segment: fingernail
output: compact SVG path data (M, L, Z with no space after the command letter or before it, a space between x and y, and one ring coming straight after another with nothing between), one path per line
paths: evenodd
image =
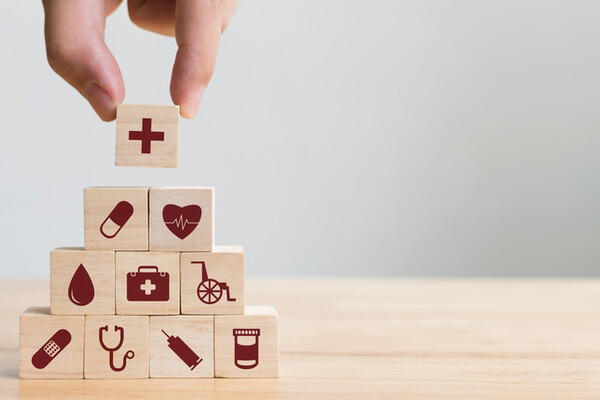
M204 87L200 87L197 91L192 94L187 102L182 106L181 111L181 115L185 118L190 119L194 117L197 111L203 96Z
M113 121L116 117L116 104L107 93L96 84L90 81L85 87L82 92L82 94L88 101L94 110L100 117L103 121Z

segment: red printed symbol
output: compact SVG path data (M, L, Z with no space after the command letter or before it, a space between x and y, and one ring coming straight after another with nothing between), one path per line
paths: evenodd
M107 325L99 328L99 342L101 346L105 351L109 352L109 365L112 370L116 372L120 372L126 368L127 359L131 359L134 358L135 354L132 350L129 350L123 355L122 364L120 367L116 367L114 363L114 353L120 349L123 343L124 339L124 328L114 325L114 331L119 333L119 340L116 346L110 347L107 346L104 341L104 333L109 331Z
M227 300L229 302L235 302L236 299L230 297L230 290L226 282L219 282L213 279L208 278L206 266L204 261L191 261L192 264L202 264L202 280L197 289L197 296L204 304L213 304L219 301L224 291L226 292Z
M169 274L165 272L159 272L157 266L139 266L137 272L131 272L127 274L127 301L169 301Z
M237 367L241 369L251 369L257 366L259 362L259 343L260 329L233 329L233 336L235 337L234 358L234 362Z
M31 361L34 366L38 369L44 369L71 341L71 333L65 329L60 329L34 354Z
M133 206L129 202L125 201L121 201L116 205L103 222L100 227L100 231L103 236L109 239L114 238L120 231L133 214L134 210Z
M164 141L164 132L154 131L151 130L152 118L142 118L142 131L129 131L129 140L141 140L141 154L151 154L151 141Z
M84 306L90 303L94 299L95 293L94 287L91 279L83 264L80 264L73 276L70 282L68 290L68 297L72 303L78 306Z
M163 209L163 220L168 229L175 235L182 240L192 233L199 223L202 215L202 210L200 206L196 205L190 205L182 207L172 204L168 204Z
M167 337L168 346L181 360L185 362L188 367L192 370L203 360L182 340L176 336L169 336L165 331L161 329L161 330Z

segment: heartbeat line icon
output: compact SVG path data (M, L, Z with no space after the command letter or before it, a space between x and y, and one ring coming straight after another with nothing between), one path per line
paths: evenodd
M163 221L168 230L182 240L192 233L199 224L202 216L202 210L200 206L196 205L190 205L183 207L172 204L167 204L163 209Z
M199 222L190 221L187 219L184 220L184 218L182 214L180 217L170 222L165 222L165 224L170 225L174 225L178 228L183 231L186 229L186 225L190 224L191 225L197 225Z

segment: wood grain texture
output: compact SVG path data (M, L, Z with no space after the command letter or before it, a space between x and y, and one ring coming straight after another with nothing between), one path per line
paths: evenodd
M144 187L91 187L84 189L84 247L88 250L148 250L148 232L149 228L148 217L148 188ZM127 201L133 208L133 213L125 223L120 227L109 217L114 209L122 201ZM101 233L101 227L106 235ZM109 239L105 236L114 236Z
M4 340L0 351L0 392L5 399L38 398L75 399L130 399L155 398L186 399L200 396L204 399L434 399L438 400L525 399L596 399L600 390L600 279L558 280L409 280L389 278L383 279L246 279L246 304L273 304L279 313L280 379L182 379L25 381L18 381L18 315L30 304L48 304L48 281L1 280L0 336Z
M58 378L83 379L84 316L51 316L48 307L30 307L19 317L20 331L20 358L19 363L20 377L24 379L45 379ZM43 346L59 331L64 329L70 334L70 342L63 346L61 351L44 367L40 369L33 366L32 358L38 351Z
M273 306L246 306L243 315L215 315L215 377L240 378L276 378L279 373L279 353L278 314ZM248 353L242 357L242 351ZM255 349L255 355L247 354L252 353ZM240 367L253 367L246 369Z
M179 314L180 306L180 282L179 253L171 252L116 252L115 260L116 268L116 313L120 315L160 315ZM146 271L150 271L152 275L165 274L165 278L156 278L144 279L143 285L149 283L152 288L147 292L152 296L159 288L160 284L158 279L166 283L166 274L168 274L168 284L169 290L167 301L128 301L128 280L131 273L137 278L141 277L140 272L144 273ZM154 273L145 267L154 267L158 268L158 273ZM147 293L139 288L139 293Z
M244 252L242 246L215 246L212 252L201 252L181 253L180 262L181 284L181 314L205 314L209 315L228 314L244 314ZM206 283L201 287L200 296L204 296L204 303L199 296L198 287L203 282L202 265L198 262L204 262L209 280L214 280ZM219 301L205 290L219 284L226 284L229 291L229 299L235 301L228 301L228 296L225 287L221 288L217 286L213 292L216 296L220 296Z
M179 106L151 105L117 105L115 166L124 166L155 167L175 168L178 166L179 127ZM150 152L146 154L142 153L142 144L140 140L130 140L130 131L142 131L143 125L143 119L151 119L151 131L164 132L164 141L152 141L150 145Z
M74 248L58 248L50 252L50 312L55 315L115 314L115 253L111 251L87 251L82 248L72 247ZM94 289L94 297L88 305L76 305L69 298L69 287L74 274L78 269L80 265L83 265L92 282Z
M200 378L214 377L214 317L210 316L154 316L150 317L150 378ZM169 346L168 338L165 333L170 336L177 337L195 353L202 360L196 365L187 365Z
M152 187L150 191L150 250L155 251L212 251L214 238L214 188L210 187ZM201 207L201 217L199 222L188 235L182 238L175 235L166 225L170 224L174 230L187 225L191 222L184 215L177 219L165 221L163 217L163 208L170 204L180 207L197 206Z
M149 317L145 316L85 316L84 378L149 378ZM118 345L120 337L118 332L113 328L117 326L123 328L123 342L121 347L114 352L114 365L117 369L122 367L125 354L129 351L133 351L133 358L126 360L125 368L121 371L114 371L109 365L109 353L102 348L99 337L99 329L105 325L108 329L103 335L104 344L109 348L113 348Z

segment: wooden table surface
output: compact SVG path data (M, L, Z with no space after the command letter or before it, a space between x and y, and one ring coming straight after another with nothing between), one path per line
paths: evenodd
M280 313L280 379L230 379L178 380L164 379L128 380L86 380L18 381L18 314L30 305L48 305L48 281L2 280L0 326L0 398L140 399L145 398L184 399L276 399L280 398L409 399L600 399L600 280L508 280L294 279L278 280L271 279L247 281L247 304L274 304Z

